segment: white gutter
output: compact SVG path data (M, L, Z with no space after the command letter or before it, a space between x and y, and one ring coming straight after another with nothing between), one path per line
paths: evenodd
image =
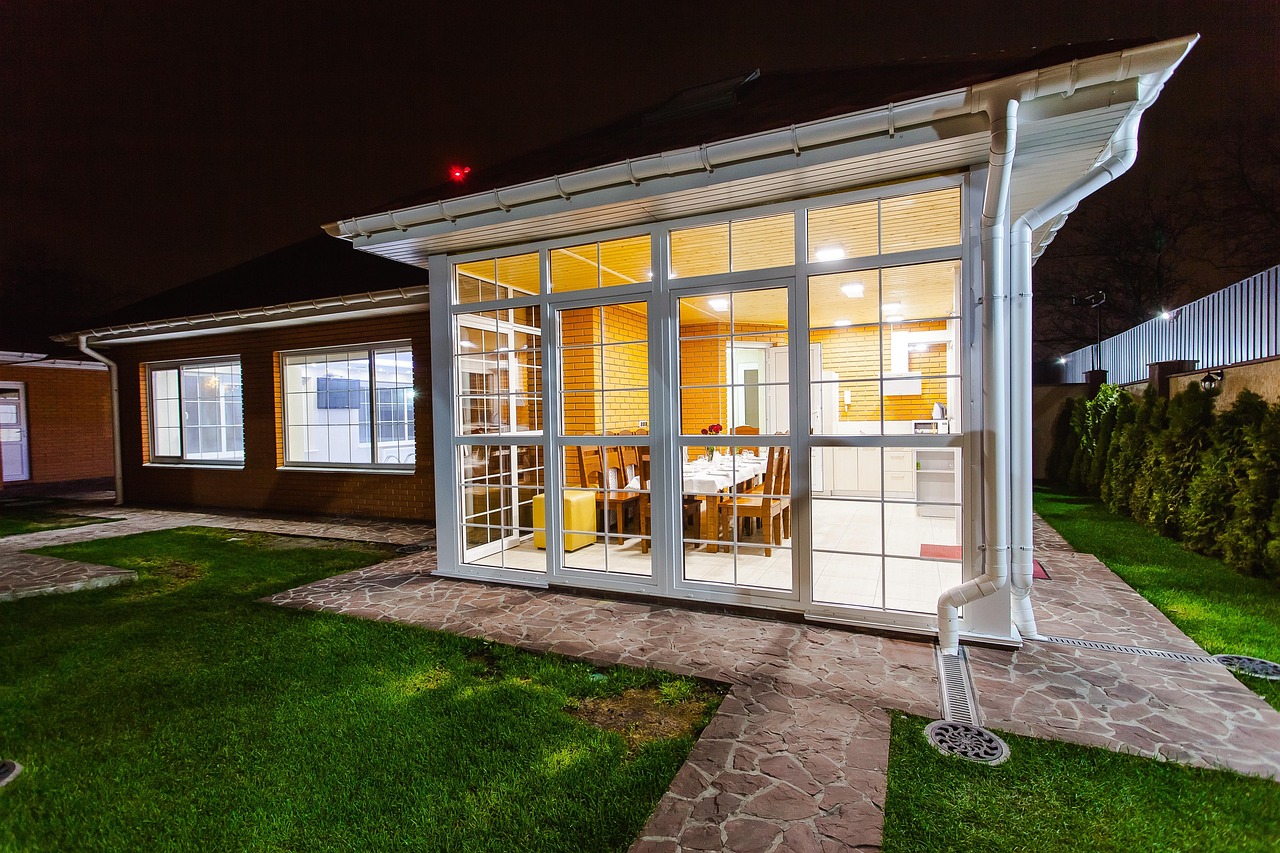
M709 172L731 164L785 154L800 155L803 151L990 110L988 105L1014 92L1015 100L1024 101L1053 94L1071 95L1080 88L1117 82L1137 76L1162 73L1185 54L1189 38L1179 38L1071 62L962 89L780 129L623 161L451 199L333 222L324 226L329 235L350 240L442 222L453 224L465 217L501 211L511 213L513 208L560 198L570 202L574 197L597 190L699 172Z
M107 367L110 376L111 392L115 486L115 505L122 505L124 500L123 489L122 455L120 425L119 385L117 364L89 347L87 335L82 334L77 337L79 350Z
M1013 282L1017 295L1013 304L1011 384L1012 479L1011 494L1013 549L1011 599L1012 619L1021 635L1032 639L1039 636L1031 603L1034 569L1032 486L1033 455L1032 450L1032 257L1033 233L1048 223L1072 211L1085 198L1125 173L1135 162L1138 152L1138 129L1143 112L1158 98L1163 86L1200 37L1194 36L1186 41L1182 56L1146 83L1148 88L1121 125L1111 143L1109 155L1086 174L1054 197L1023 214L1013 225L1011 231L1011 262Z
M1008 304L1007 269L1007 228L1010 184L1017 139L1018 100L1010 98L1005 105L1003 116L993 117L989 163L982 216L981 251L984 283L983 302L983 497L982 501L984 573L942 593L937 601L939 642L943 654L959 654L959 607L996 592L1006 584L1009 575L1008 474L1009 451L1007 375L1009 356L1009 342L1006 329Z
M49 354L10 351L0 351L0 365L18 364L44 360Z
M249 324L266 321L297 313L339 313L347 309L359 309L363 306L390 307L387 303L410 303L415 300L424 300L428 294L428 285L355 294L245 309L111 326L54 336L52 340L71 344L88 337L100 340L135 334L205 326L218 326L230 323Z

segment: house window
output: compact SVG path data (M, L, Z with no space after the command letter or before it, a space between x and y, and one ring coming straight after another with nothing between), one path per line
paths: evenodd
M244 463L244 445L241 366L237 359L149 367L152 459L156 461L180 461L219 464Z
M412 352L409 343L403 343L285 354L281 356L285 425L285 463L292 465L399 467L412 466L416 461Z

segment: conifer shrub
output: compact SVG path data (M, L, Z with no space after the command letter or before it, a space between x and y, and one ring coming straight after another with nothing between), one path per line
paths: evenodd
M1086 405L1086 427L1093 447L1090 466L1086 480L1087 493L1095 496L1099 495L1106 470L1107 461L1112 441L1120 396L1131 396L1117 385L1104 384L1097 393Z
M1191 481L1180 520L1183 538L1189 548L1211 556L1222 557L1221 537L1232 517L1232 498L1243 486L1247 476L1245 464L1248 457L1246 430L1259 428L1267 412L1267 404L1260 396L1245 389L1237 397L1231 406L1216 417L1210 431L1210 443L1204 457L1204 462Z
M1280 502L1280 404L1271 405L1257 427L1245 427L1243 474L1237 490L1231 497L1232 511L1221 537L1223 556L1228 565L1243 573L1280 577L1280 564L1274 558L1280 547L1276 544L1280 529L1276 503Z
M1046 475L1048 480L1056 485L1063 486L1067 483L1079 441L1072 428L1073 411L1076 406L1083 403L1079 399L1067 398L1054 423L1052 434L1053 443L1046 464Z
M1130 459L1128 448L1139 405L1136 399L1129 392L1117 395L1111 436L1098 494L1107 506L1114 511L1128 515L1129 497L1132 489L1133 473L1129 469Z
M1179 518L1192 480L1200 467L1210 442L1215 394L1204 390L1198 382L1193 382L1168 401L1165 427L1154 437L1147 455L1151 465L1149 472L1150 490L1144 522L1158 533L1176 538L1180 536Z

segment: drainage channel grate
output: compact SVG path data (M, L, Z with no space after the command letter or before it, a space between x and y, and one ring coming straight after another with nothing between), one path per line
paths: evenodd
M979 724L976 693L973 687L964 650L960 648L959 655L944 654L939 648L936 652L940 691L940 701L943 720L964 723L975 726Z
M1195 663L1204 663L1215 662L1214 658L1209 656L1140 647L1126 646L1102 642L1052 636L1045 635L1039 638L1044 641L1086 649L1122 653Z

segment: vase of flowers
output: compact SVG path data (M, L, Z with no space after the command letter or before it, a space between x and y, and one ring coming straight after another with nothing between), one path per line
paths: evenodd
M718 423L712 423L701 430L701 434L709 436L716 436L722 433L724 428L722 424ZM705 447L706 459L710 462L713 458L715 447L714 446L709 445Z

